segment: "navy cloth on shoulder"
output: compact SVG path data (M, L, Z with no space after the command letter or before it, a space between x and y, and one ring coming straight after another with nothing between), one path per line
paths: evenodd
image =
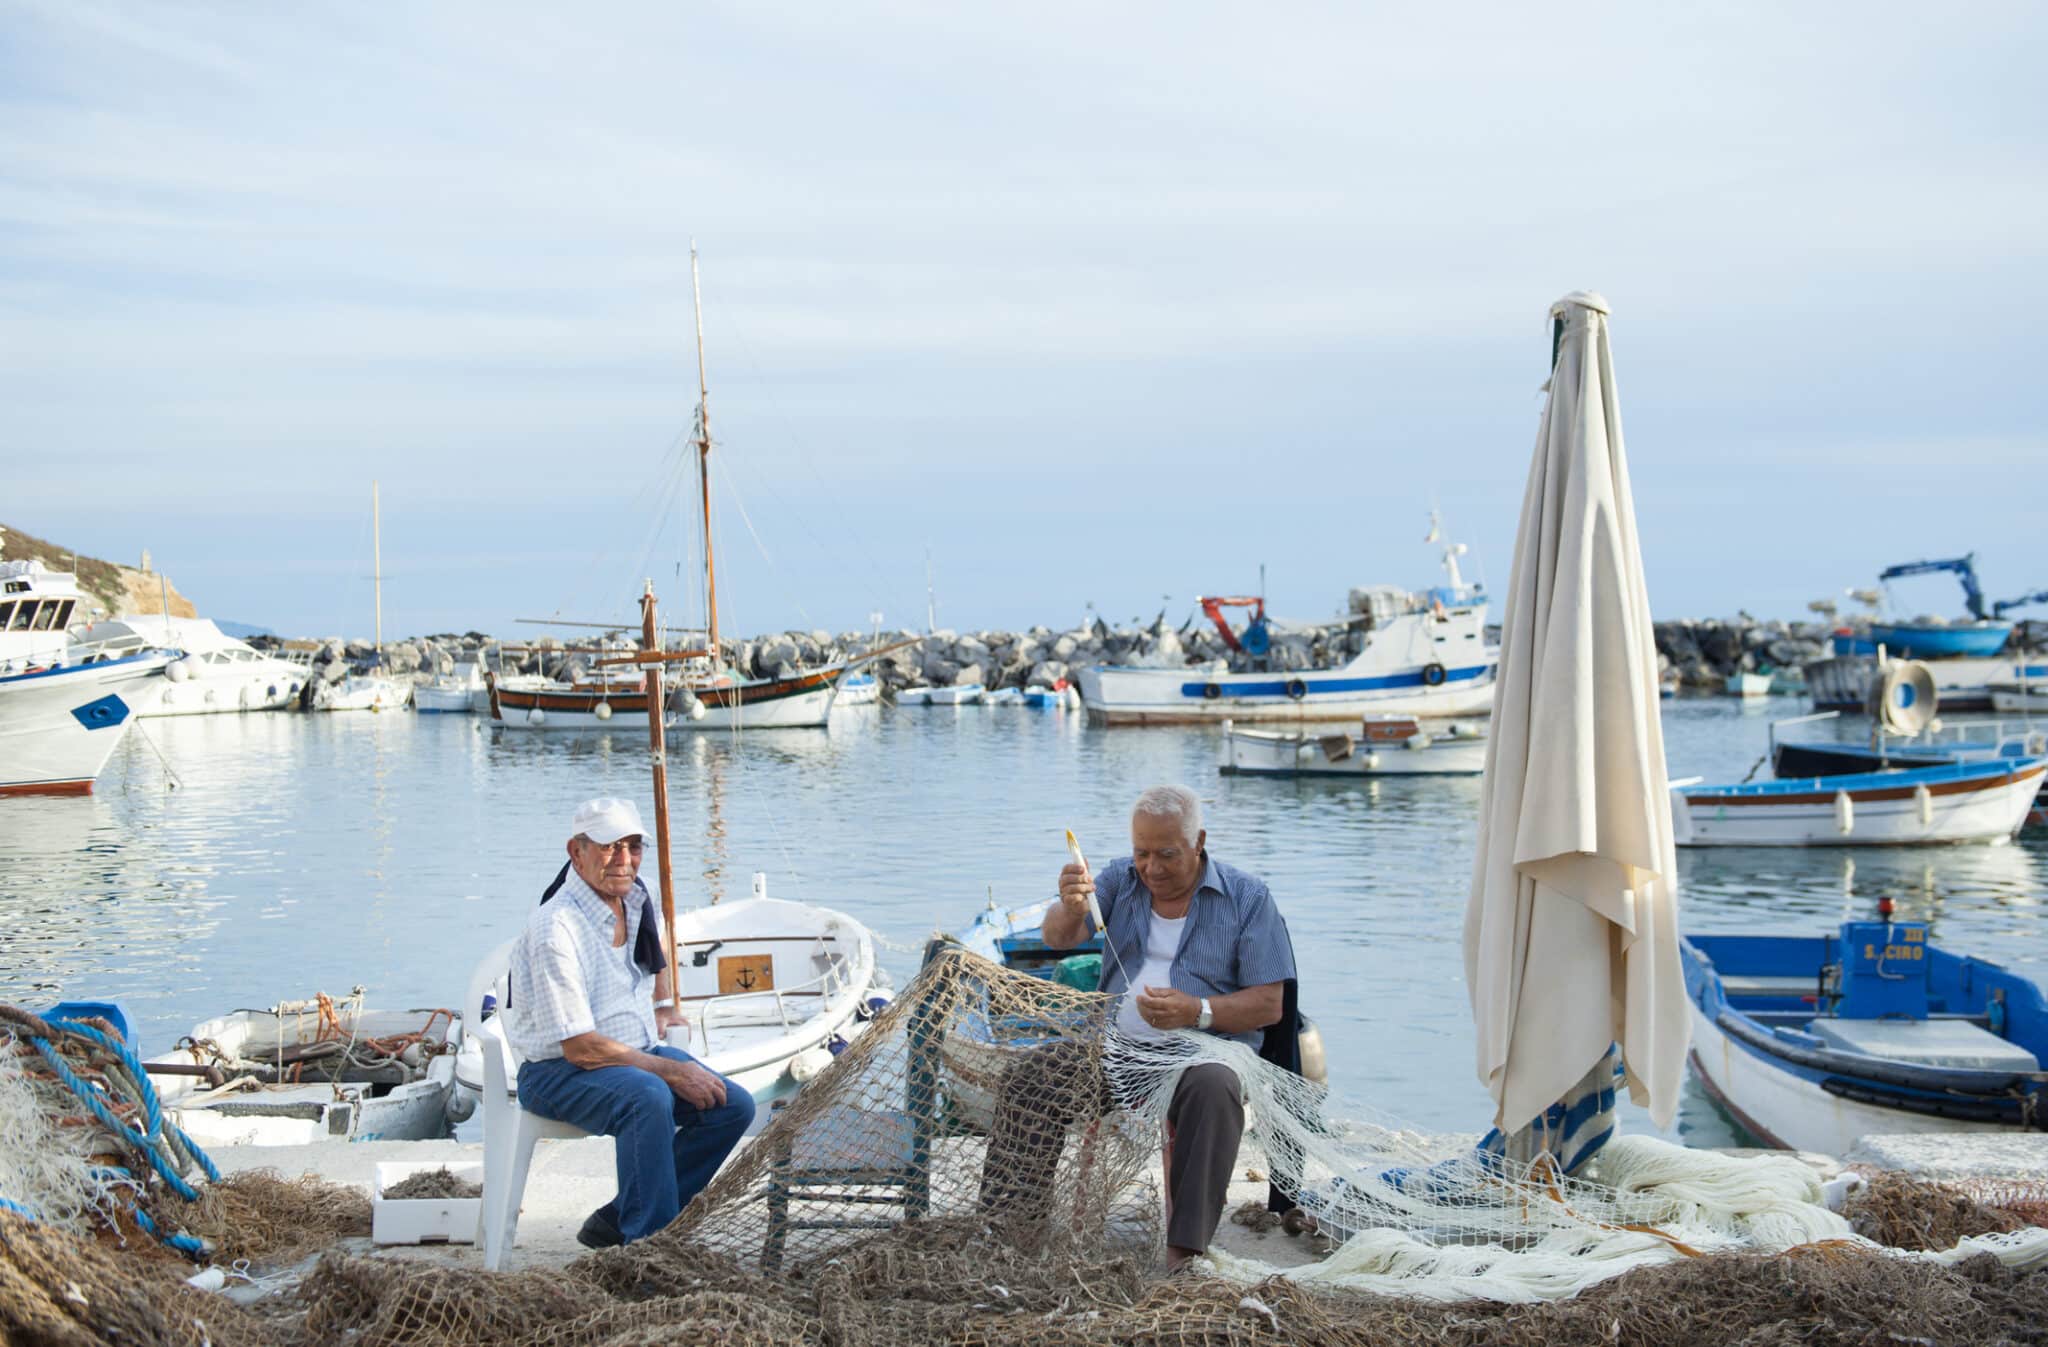
M657 931L658 927L653 901L644 884L636 878L634 884L642 899L642 910L633 952L634 962L641 971L650 975L657 974L666 968L667 963ZM560 871L541 896L539 905L544 905L555 896L565 882L572 864L565 861Z

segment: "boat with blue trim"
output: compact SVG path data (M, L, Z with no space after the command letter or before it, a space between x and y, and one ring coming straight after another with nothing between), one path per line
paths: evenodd
M122 651L77 645L69 629L84 600L73 574L49 570L39 559L0 560L0 795L43 794L86 794L140 711L154 705L168 684L165 671L183 652L150 647Z
M1075 946L1058 950L1045 944L1039 932L1054 899L1047 899L1015 908L999 908L991 892L987 905L956 941L968 951L1014 970L1050 980L1060 964L1070 959L1084 959L1092 955L1098 962L1104 949L1100 933Z
M1774 1146L1842 1155L1867 1134L2048 1130L2048 1007L2037 985L1993 963L1943 950L1929 940L1926 923L1892 920L1889 900L1879 903L1879 921L1845 921L1835 934L1814 936L1690 935L1680 945L1693 1028L1692 1069L1710 1095L1757 1139Z
M1082 701L1092 720L1109 725L1239 721L1351 721L1377 712L1426 717L1479 716L1490 714L1499 653L1486 642L1487 599L1482 586L1464 584L1458 564L1464 545L1446 545L1442 559L1450 584L1416 593L1383 586L1353 592L1351 622L1364 628L1362 649L1340 667L1275 671L1264 656L1270 648L1262 601L1208 600L1203 605L1224 629L1226 640L1256 667L1226 672L1194 668L1084 667L1076 675ZM1243 633L1231 633L1211 604L1256 602L1259 610Z
M1906 737L1891 736L1875 728L1869 741L1783 740L1777 736L1783 727L1834 719L1839 713L1830 711L1776 721L1771 725L1769 758L1774 776L1780 779L1848 775L1939 766L1959 762L1983 762L2048 756L2048 733L2029 724L2016 728L2001 722L1964 722Z
M2048 758L2032 757L1891 771L1723 785L1676 782L1672 785L1675 842L1682 846L1878 845L2008 841L2022 825L2048 771Z

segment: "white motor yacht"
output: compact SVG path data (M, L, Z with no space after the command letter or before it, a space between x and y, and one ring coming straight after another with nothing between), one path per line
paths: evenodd
M175 651L140 649L120 655L73 647L68 627L83 599L74 574L50 570L39 559L0 560L0 794L89 794L102 768L129 729L140 707L156 699Z
M157 717L284 709L294 706L308 675L304 665L282 657L268 655L223 632L210 620L130 615L94 623L77 634L78 644L119 656L150 647L184 651L184 656L170 665L160 695L153 705L136 709L140 717Z

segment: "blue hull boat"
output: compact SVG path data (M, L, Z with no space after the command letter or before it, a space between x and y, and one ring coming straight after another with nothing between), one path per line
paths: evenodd
M1099 961L1104 948L1100 933L1075 947L1058 950L1045 944L1039 933L1053 898L1014 909L1000 909L992 902L958 938L964 949L1012 969L1050 980L1062 962L1091 955ZM1092 976L1086 985L1093 987Z
M1706 1089L1744 1128L1769 1145L1841 1156L1866 1134L2048 1131L2048 1005L2037 985L1993 963L1948 952L1929 942L1924 922L1846 921L1834 936L1692 935L1680 944L1693 1023L1691 1066Z
M1903 624L1872 624L1869 637L1871 643L1884 646L1890 655L1921 659L1934 659L1967 657L1988 658L1998 655L2006 645L2014 626L2010 621L1988 619L1979 621L1937 625Z

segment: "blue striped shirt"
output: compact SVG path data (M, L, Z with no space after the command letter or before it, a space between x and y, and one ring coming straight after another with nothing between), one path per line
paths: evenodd
M1188 920L1169 973L1172 987L1194 997L1215 997L1296 977L1296 969L1288 931L1262 879L1205 857L1203 874L1188 908ZM1128 976L1143 966L1153 898L1128 857L1111 862L1096 876L1095 891L1108 930L1099 990L1112 994L1124 992ZM1257 1048L1264 1031L1254 1030L1227 1036Z
M506 1033L512 1045L526 1061L563 1057L562 1040L595 1031L634 1049L644 1050L658 1042L652 998L655 976L639 968L632 958L644 907L638 887L625 898L626 936L623 946L612 944L616 918L608 904L571 869L554 899L534 909L511 957Z

